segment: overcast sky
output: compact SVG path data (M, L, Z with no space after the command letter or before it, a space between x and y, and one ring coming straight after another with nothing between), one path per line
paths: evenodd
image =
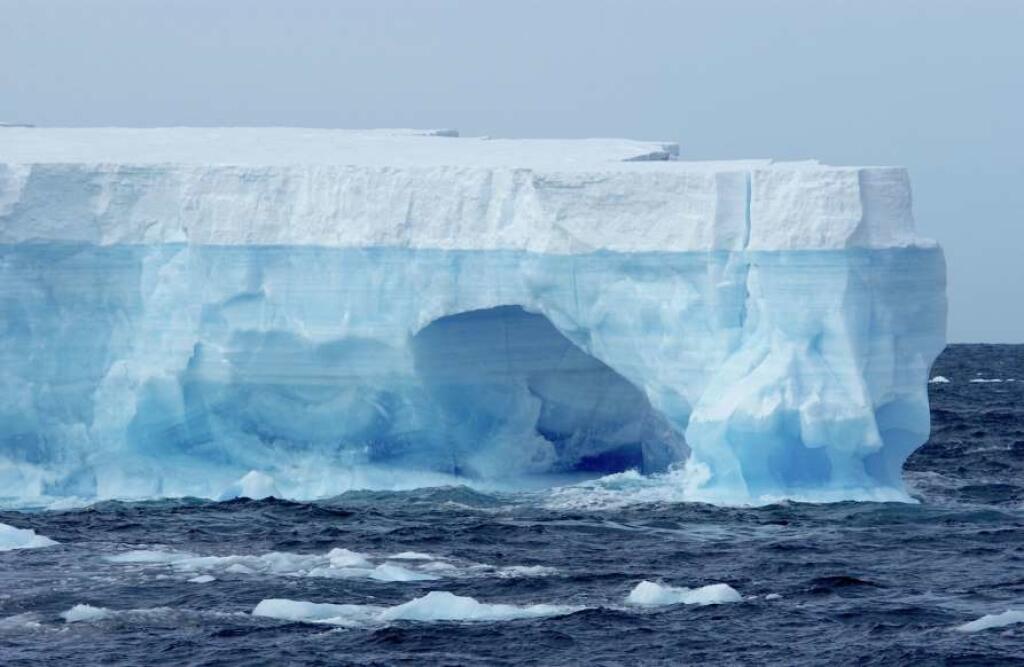
M0 0L0 120L48 125L295 125L325 127L453 127L468 135L563 137L612 136L680 141L684 158L815 157L833 164L903 164L911 170L919 230L944 244L949 267L950 341L1024 342L1024 0L660 1L545 0L400 2L392 0L361 2L305 0Z

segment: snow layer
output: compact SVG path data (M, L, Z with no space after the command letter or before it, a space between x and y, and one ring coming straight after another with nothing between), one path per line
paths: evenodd
M663 144L610 140L554 141L461 139L429 132L262 129L1 129L0 140L0 490L9 501L183 495L316 497L358 488L474 483L516 485L524 476L666 471L687 461L686 479L702 484L702 500L904 498L900 466L930 431L926 385L932 361L945 344L945 268L941 249L914 236L907 174L899 168L834 168L811 163L685 163Z
M104 244L314 245L332 247L398 247L473 250L527 250L535 252L764 250L897 247L927 243L915 237L906 170L890 167L828 167L813 162L776 164L768 160L699 163L674 160L675 146L622 140L511 140L469 139L406 131L354 131L271 128L64 129L0 128L0 242L74 241Z
M31 549L56 545L57 542L47 537L36 534L34 530L30 529L21 529L5 524L0 523L0 552L6 551L26 549Z

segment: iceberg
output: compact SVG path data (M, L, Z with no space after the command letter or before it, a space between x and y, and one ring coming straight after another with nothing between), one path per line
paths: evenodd
M813 161L685 162L674 144L620 140L510 140L460 137L453 131L250 128L4 128L0 140L0 496L18 503L74 499L262 495L308 498L359 488L461 483L510 488L633 471L649 475L689 465L701 468L705 497L730 502L792 497L905 499L901 464L930 434L927 386L932 362L944 346L946 307L943 250L915 233L908 173L899 167L832 167Z

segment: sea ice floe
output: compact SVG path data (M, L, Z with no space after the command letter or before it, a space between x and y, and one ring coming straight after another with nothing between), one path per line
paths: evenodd
M68 623L87 621L94 621L109 617L111 613L108 609L85 604L77 604L59 615Z
M315 603L283 599L264 599L253 610L253 615L284 620L335 625L350 627L403 620L425 622L448 621L484 621L491 622L567 615L583 609L579 606L546 604L516 605L496 603L483 603L471 597L460 596L444 591L433 591L425 595L395 606L336 604Z
M389 556L389 559L394 560L434 560L434 557L429 554L421 552L409 551L405 551Z
M721 583L709 585L694 589L664 585L645 580L638 583L626 598L626 602L630 604L648 606L660 606L680 604L697 605L709 605L741 601L742 597L737 591L727 584Z
M551 576L557 572L554 568L543 566L497 566L415 552L404 552L385 557L372 556L343 548L335 548L324 554L301 554L285 552L272 552L256 555L202 556L191 553L148 549L134 550L106 557L109 562L130 565L167 566L182 574L198 575L188 580L196 582L200 575L212 575L213 573L347 579L370 579L383 582L411 582L432 581L444 578L477 577L521 578Z
M6 551L38 548L56 545L57 542L47 537L37 534L33 529L20 529L6 524L0 523L0 552Z
M1024 610L1008 610L998 614L991 614L985 615L973 621L958 626L954 629L961 632L976 632L993 628L999 628L1017 624L1024 623Z

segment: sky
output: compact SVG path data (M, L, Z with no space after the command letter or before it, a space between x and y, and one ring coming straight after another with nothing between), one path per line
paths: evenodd
M621 137L679 141L683 159L814 158L833 164L899 164L911 170L918 231L941 242L947 256L950 342L1024 342L1024 0L742 0L543 0L402 2L395 0L0 0L0 120L48 126L287 125L318 127L447 127L468 135L515 137Z

